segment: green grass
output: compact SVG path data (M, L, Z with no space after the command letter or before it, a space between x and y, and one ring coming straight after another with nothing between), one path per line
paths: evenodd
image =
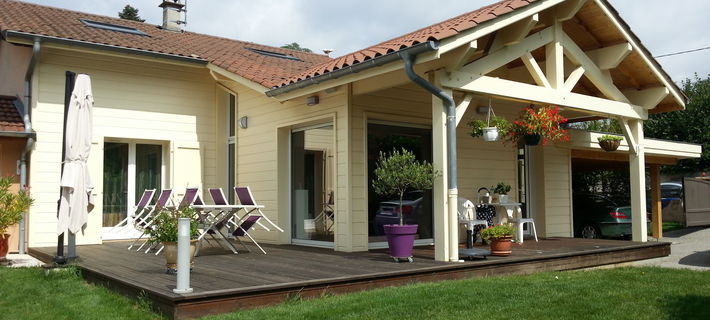
M39 268L22 268L16 269L0 268L0 319L116 319L160 319L161 317L147 309L145 301L140 299L132 300L116 294L103 287L89 285L83 281L75 268L58 269L47 272Z
M710 319L710 272L656 268L618 268L586 271L552 272L531 275L481 278L433 283L421 283L400 287L379 289L352 294L335 296L329 295L313 300L301 300L297 296L277 306L203 318L216 320L229 319L413 319L573 319ZM160 318L155 314L150 312L138 302L129 300L101 288L85 284L74 272L54 273L47 276L39 269L26 269L20 270L0 269L0 319L147 319Z
M710 272L654 268L621 268L601 270L547 273L524 276L495 277L412 285L396 288L387 288L341 296L332 296L310 301L294 301L274 307L209 317L205 319L397 319L602 319L710 319Z
M680 223L674 222L663 222L662 231L665 232L682 229L686 228L685 227L685 225Z

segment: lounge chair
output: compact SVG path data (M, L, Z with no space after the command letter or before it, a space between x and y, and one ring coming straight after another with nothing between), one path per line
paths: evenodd
M240 210L239 208L232 208L230 209L218 209L205 212L201 212L201 218L200 216L202 231L198 237L198 241L203 239L207 240L206 235L210 235L222 247L224 247L218 240L215 235L219 236L226 245L230 249L236 254L238 253L236 249L229 241L226 234L222 233L222 229L230 224L236 227L237 225L233 222L233 218L236 212ZM208 190L214 204L218 206L230 206L221 188L210 188ZM201 246L198 246L196 250L195 255L199 253Z
M246 237L250 239L252 243L254 243L260 250L263 254L267 254L264 250L257 242L248 232L261 218L265 218L264 216L256 215L250 215L241 220L240 224L237 228L232 234L239 243L243 246L250 252L252 251L241 241L240 237Z
M242 221L246 219L249 216L255 216L257 215L261 217L272 226L281 232L284 232L284 230L274 223L265 215L261 209L264 207L257 204L249 187L234 187L234 190L240 203L244 208L243 208L247 213L242 217ZM258 219L254 221L260 226L269 231L271 230L263 225Z
M154 214L162 208L167 206L171 200L172 189L165 189L161 191L161 192L155 205L153 206L146 206L144 213L140 216L136 217L134 221L134 225L136 229L142 232L138 238L128 247L128 251L144 236L151 227L154 219ZM147 241L146 240L137 250L139 251L145 245Z
M323 203L323 208L321 212L315 217L314 222L317 226L318 224L322 224L324 233L329 234L332 230L335 223L334 218L335 213L334 206L334 192L330 191L327 202Z
M139 201L134 208L133 214L127 215L128 216L109 230L114 232L116 228L123 229L130 226L130 221L134 221L141 218L141 217L149 212L149 210L147 207L152 199L155 193L156 189L145 189Z

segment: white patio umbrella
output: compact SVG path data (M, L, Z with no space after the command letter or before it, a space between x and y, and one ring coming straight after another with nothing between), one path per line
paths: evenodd
M58 219L57 233L61 234L67 230L74 234L81 230L83 232L88 219L88 214L94 207L92 194L93 186L89 174L87 163L91 147L92 131L92 118L93 98L90 77L84 74L79 74L76 79L74 88L71 95L66 120L66 133L64 167L61 179L61 198Z

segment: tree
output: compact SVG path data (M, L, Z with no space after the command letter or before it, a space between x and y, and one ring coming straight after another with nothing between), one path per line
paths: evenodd
M283 45L281 48L289 49L293 50L300 51L308 53L312 53L312 49L311 51L310 49L301 47L298 43L294 42L292 43Z
M687 95L689 99L685 110L665 113L652 114L644 124L645 137L681 141L702 145L702 156L698 159L686 159L679 161L677 165L665 167L663 171L667 173L688 173L706 170L710 169L710 75L703 80L696 74L693 79L687 79L682 82L682 89Z
M137 14L139 10L129 5L126 5L122 11L118 13L118 16L122 19L130 20L134 21L143 22L146 20L139 18L141 17Z
M382 195L395 195L399 197L399 209L400 225L403 225L402 205L404 193L409 190L414 189L421 189L419 190L431 189L433 185L433 180L440 174L433 167L433 166L425 161L421 162L417 161L415 155L411 152L404 149L400 152L395 149L391 154L387 155L380 151L379 159L377 166L374 172L376 178L372 183L373 188L376 193Z

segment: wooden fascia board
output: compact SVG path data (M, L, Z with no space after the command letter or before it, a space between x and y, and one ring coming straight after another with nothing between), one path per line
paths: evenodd
M510 100L523 101L527 103L539 103L556 105L597 115L611 116L633 119L648 119L648 111L643 108L627 103L558 90L502 79L485 76L467 74L460 72L455 72L442 79L442 86L469 92L480 93L501 97Z
M505 15L501 18L493 19L485 22L469 30L462 32L454 37L442 40L438 52L439 55L446 53L459 47L468 44L472 41L479 39L494 32L533 15L539 13L565 1L566 0L549 0L547 1L539 1L524 7Z
M660 66L652 61L652 57L648 53L640 44L636 39L636 37L631 35L630 31L626 29L606 5L606 1L602 0L594 0L607 17L636 51L639 55L665 87L669 88L670 92L678 103L685 109L685 100L686 100L678 87L674 85L665 72L661 71Z
M268 88L247 79L229 71L211 63L206 66L212 72L230 80L245 86L260 93L265 93L268 89Z

